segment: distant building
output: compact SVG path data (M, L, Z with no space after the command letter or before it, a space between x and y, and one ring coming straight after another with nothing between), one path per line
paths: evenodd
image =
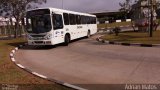
M10 24L10 20L11 19L0 16L0 26L7 26L5 25ZM12 18L13 25L14 24L15 24L16 21L15 18Z
M113 12L105 12L91 13L97 16L99 22L101 23L105 23L107 20L109 23L116 22L116 20L123 20L121 21L125 20L124 21L127 19L130 19L130 15L129 12L127 16L126 16L125 12L115 11L111 11Z
M7 25L7 21L6 18L2 17L0 17L0 26L4 26Z

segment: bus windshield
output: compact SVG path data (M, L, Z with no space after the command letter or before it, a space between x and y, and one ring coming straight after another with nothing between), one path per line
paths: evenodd
M26 24L27 22L27 32L30 33L37 33L35 34L41 33L45 33L51 31L52 27L51 23L51 19L50 14L42 14L44 15L39 15L31 16L27 17Z

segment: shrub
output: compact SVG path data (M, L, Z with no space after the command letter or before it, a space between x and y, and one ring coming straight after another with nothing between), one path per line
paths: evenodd
M113 32L114 32L117 37L118 35L121 30L119 27L115 27L113 30Z

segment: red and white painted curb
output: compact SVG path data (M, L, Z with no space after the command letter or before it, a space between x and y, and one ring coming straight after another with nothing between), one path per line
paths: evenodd
M15 48L10 52L10 56L9 54L11 60L15 65L24 70L34 75L47 80L61 85L71 88L77 90L88 90L83 88L82 88L78 86L73 85L62 81L57 80L50 78L49 78L46 76L33 71L32 71L24 66L16 62L15 58L14 57L15 53L20 49L18 48L21 48L26 45L28 44L26 43L23 45L18 45L20 46Z

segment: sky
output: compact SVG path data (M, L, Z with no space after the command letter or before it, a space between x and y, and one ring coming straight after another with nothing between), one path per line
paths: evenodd
M47 3L40 6L41 7L51 7L58 8L62 8L63 5L63 8L63 9L75 11L80 12L84 12L89 13L96 12L111 11L118 11L119 7L120 9L119 4L119 2L122 2L126 0L47 0ZM62 3L63 1L63 4Z

